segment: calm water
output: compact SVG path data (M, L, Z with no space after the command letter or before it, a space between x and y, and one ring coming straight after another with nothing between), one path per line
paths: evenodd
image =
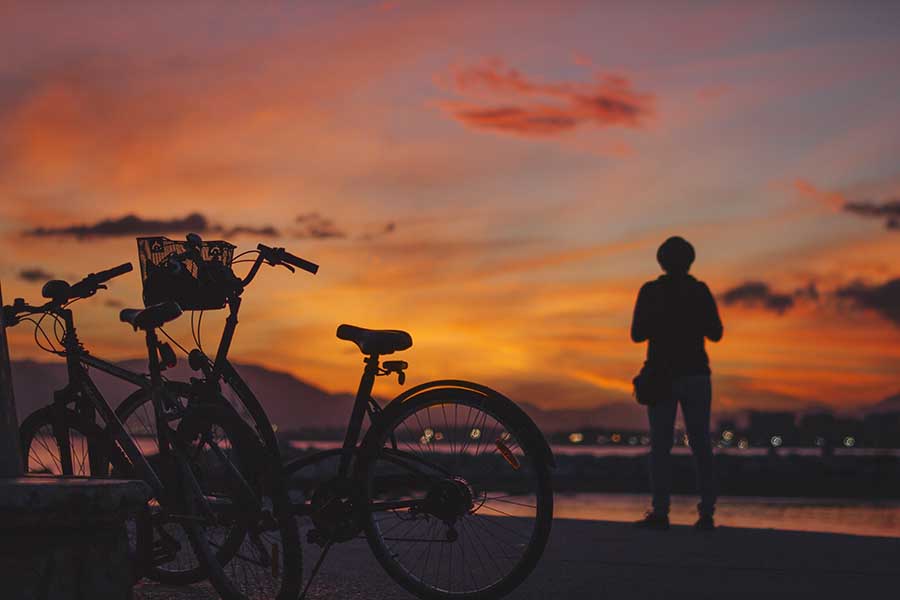
M722 497L719 502L716 516L719 524L727 526L855 534L859 535L900 537L900 501L873 501L838 499L735 497ZM570 494L558 493L555 497L555 516L562 518L619 521L631 521L641 517L649 505L649 496L636 494L575 493ZM692 524L696 517L695 508L696 497L674 495L671 518L674 524ZM33 471L45 470L59 474L58 462L42 451L46 446L35 443L29 463ZM324 449L340 446L338 442L298 442L291 442L292 447L299 449L311 448ZM78 464L78 456L83 456L84 450L80 440L73 440L74 463ZM138 439L139 444L146 453L151 453L152 440ZM631 452L639 449L620 449ZM606 448L606 454L615 449Z
M627 446L563 445L555 444L551 446L554 455L588 455L600 457L613 456L637 456L646 455L648 451L648 446ZM871 456L875 455L894 456L900 456L900 449L848 448L836 448L832 450L834 456ZM299 450L313 449L323 450L341 447L343 441L333 440L319 440L315 441L299 440L292 440L288 442L290 447ZM729 448L714 448L715 453L739 456L764 456L770 452L770 448L752 447L747 449ZM795 447L782 447L774 451L780 456L821 456L821 450L817 448ZM690 455L690 448L676 445L671 452L675 455ZM432 443L432 447L438 451L451 449L447 444Z
M900 501L865 501L838 499L774 498L746 497L722 497L718 504L716 518L720 525L736 527L764 528L854 534L858 535L900 537ZM563 518L631 521L640 518L649 505L649 497L645 495L628 494L576 493L555 495L555 516ZM692 524L696 518L696 498L688 496L673 496L671 522L678 524Z
M763 497L722 497L717 507L717 521L724 526L854 534L859 535L900 537L900 501L872 501L840 499L779 498ZM555 516L562 518L619 521L632 521L640 518L649 506L649 496L633 494L576 493L568 494L560 493L555 496ZM638 455L647 453L646 447L553 446L555 454L589 454L597 456L626 455ZM674 524L692 524L696 518L696 497L674 495L671 518ZM340 447L340 442L326 441L309 442L296 440L291 442L292 447L298 449L318 448L323 449ZM801 448L779 448L779 454L817 454L818 450ZM864 449L837 449L834 454L862 455L871 452ZM765 454L765 449L752 449L739 451L735 449L726 452L746 455ZM674 453L689 453L688 448L675 448Z

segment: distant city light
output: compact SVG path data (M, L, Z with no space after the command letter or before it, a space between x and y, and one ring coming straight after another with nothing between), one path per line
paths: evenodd
M734 432L730 430L726 430L722 432L722 437L726 442L730 442L733 440L734 436Z
M441 432L435 432L434 438L438 441L442 440L444 437L443 433Z
M637 436L630 436L628 439L628 444L632 446L637 445L639 441Z
M848 436L844 438L843 443L845 447L850 448L854 446L855 446L856 441L854 437L852 436Z
M640 437L640 441L641 445L647 445L651 442L649 436L644 435Z
M749 448L749 442L747 439L743 438L739 440L738 444L738 448L741 449L745 449Z
M617 433L613 433L611 436L611 440L612 442L617 444L621 442L622 438L621 434Z
M770 440L770 444L774 447L780 447L783 443L783 438L779 435L773 435Z
M584 438L583 434L579 432L572 432L568 437L569 441L574 444L577 444L582 442Z
M429 440L431 440L434 436L434 430L431 428L425 428L423 432L423 437Z
M815 439L815 444L817 447L821 447L825 446L825 438L818 435Z
M478 428L474 428L470 431L470 435L469 433L471 439L476 440L480 438L481 436L481 430Z

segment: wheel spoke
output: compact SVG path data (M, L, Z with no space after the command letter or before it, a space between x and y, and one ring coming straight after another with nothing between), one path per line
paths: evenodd
M535 542L541 550L546 542L546 525L539 526L544 533L535 538L539 520L548 518L541 510L543 484L514 432L516 428L499 414L492 413L480 400L455 401L442 398L432 402L410 403L410 408L394 417L390 425L382 425L378 440L383 453L373 459L367 477L377 551L397 566L401 582L407 578L416 585L441 594L480 593L511 578ZM388 450L393 437L402 451ZM377 506L387 509L377 513Z

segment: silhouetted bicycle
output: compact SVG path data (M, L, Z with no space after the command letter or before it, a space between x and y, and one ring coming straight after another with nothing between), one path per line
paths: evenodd
M228 405L198 402L191 396L171 393L178 387L163 380L161 372L172 363L174 352L157 338L156 329L181 315L180 306L171 302L122 311L120 319L145 332L149 361L149 376L133 372L90 355L79 343L69 303L94 295L108 280L133 270L129 263L88 277L71 286L63 281L49 281L42 290L49 302L35 307L20 299L3 308L8 327L30 319L51 347L45 349L66 358L69 384L54 395L54 403L25 418L20 429L27 471L66 476L138 476L148 483L154 495L146 510L130 525L137 568L159 580L185 583L208 578L224 599L237 600L253 596L295 599L300 586L300 549L296 525L283 500L272 499L271 488L280 489L279 456L266 453L250 428ZM105 400L87 372L89 366L140 386L139 392L148 399L154 425L152 437L138 438L153 449L142 448ZM61 348L55 348L40 324L50 316ZM253 557L246 557L247 546L254 550ZM95 421L98 413L106 428Z
M212 360L201 350L199 330L194 335L198 348L189 351L170 338L188 357L189 366L199 374L188 383L169 381L163 383L168 395L182 405L222 406L237 415L253 430L255 442L265 450L265 469L254 469L254 474L260 475L264 499L263 514L270 515L278 525L279 539L273 539L271 528L260 541L250 536L245 537L235 558L227 564L227 572L244 590L280 588L282 598L296 597L302 576L302 552L285 481L281 474L281 456L274 430L263 407L227 358L237 326L242 294L264 264L286 267L293 272L295 266L314 274L319 267L280 248L273 248L260 244L255 252L256 259L243 259L253 264L244 278L234 275L231 264L242 261L234 255L235 246L223 241L206 241L191 233L184 242L161 237L137 238L145 304L176 301L184 310L201 311L197 330L202 322L203 311L228 308L228 314L215 356ZM149 390L141 388L135 391L118 406L115 412L131 435L140 439L155 439L157 421L153 417L153 401ZM196 565L164 579L179 583L189 583L203 578L202 568ZM279 558L279 552L282 565L267 571L263 568ZM223 386L230 388L236 397L232 402L223 393ZM171 363L176 362L172 351Z
M306 539L323 547L304 594L332 546L364 534L380 563L398 583L424 598L498 598L515 588L534 568L545 547L552 521L553 499L550 475L554 457L540 431L521 409L500 393L475 383L448 379L415 386L382 408L371 396L376 377L396 374L403 384L408 364L403 361L381 361L381 357L411 347L412 339L406 332L390 330L374 331L342 324L337 337L356 343L365 356L365 367L341 447L287 462L283 474L293 493L288 510L299 517L309 517L314 525ZM263 265L298 267L314 274L319 267L282 249L258 245L248 276L239 279L232 270L234 247L226 242L204 242L193 233L183 243L163 238L138 238L146 303L172 298L196 310L230 309L215 357L211 359L198 347L187 352L191 368L203 375L186 384L166 383L169 393L189 404L226 405L221 386L226 385L235 391L237 408L246 417L270 455L278 454L278 442L265 411L226 357L236 329L242 293ZM120 406L116 413L133 433L143 436L153 433L148 393L140 389ZM371 423L363 435L366 415ZM303 474L314 469L312 478Z
M414 387L382 408L371 395L376 377L396 374L403 384L407 362L381 361L381 357L411 347L412 339L405 331L371 330L342 324L337 331L338 338L356 343L365 356L365 366L341 447L289 461L283 471L292 491L291 512L311 519L313 527L306 539L324 547L304 591L304 595L331 547L364 534L380 563L394 579L411 592L425 598L495 598L510 592L533 570L546 545L552 523L553 499L550 472L555 462L544 437L530 418L508 398L480 384L453 380L434 381ZM223 383L235 390L238 404L271 454L277 452L278 444L270 422L255 396L226 358L236 327L241 294L263 264L294 266L315 274L317 265L279 249L260 245L248 275L240 280L231 270L233 246L224 242L203 242L193 233L183 243L161 238L138 238L146 302L148 289L167 288L163 296L200 309L229 307L229 315L214 360L197 348L188 352L190 365L204 375L187 387L179 385L180 394L204 396L204 403L226 402L219 394ZM128 424L149 401L138 394L121 405L118 414ZM363 424L367 415L371 424L363 435ZM153 278L164 283L150 285ZM312 478L303 474L314 469Z
M407 332L392 330L370 330L343 324L337 330L338 338L356 343L365 357L365 365L342 446L296 459L285 464L285 476L310 500L294 502L295 513L310 518L314 526L307 539L324 547L310 581L333 544L348 541L363 533L380 564L403 587L422 598L497 598L511 591L531 573L545 548L552 522L553 498L550 472L555 462L544 437L530 418L508 398L480 384L454 380L434 381L411 388L381 408L371 395L376 377L397 374L402 384L408 364L403 361L379 361L382 356L409 348L413 341ZM371 422L364 435L360 434L366 414ZM313 477L301 475L308 469L314 469Z

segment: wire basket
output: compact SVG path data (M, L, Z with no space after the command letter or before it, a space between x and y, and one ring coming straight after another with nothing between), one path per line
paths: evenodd
M171 301L177 302L183 310L207 310L224 308L229 289L226 283L229 278L220 276L224 271L233 278L231 267L235 246L225 241L205 241L200 244L201 265L193 259L182 256L189 250L186 242L173 240L163 237L143 237L137 239L143 289L143 298L145 306Z

